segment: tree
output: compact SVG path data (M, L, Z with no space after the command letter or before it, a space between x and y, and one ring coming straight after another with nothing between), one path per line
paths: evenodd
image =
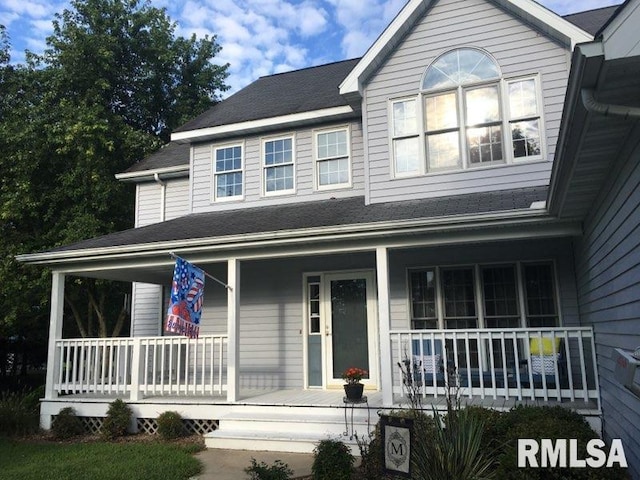
M100 104L109 112L116 115L136 130L160 136L166 140L171 130L210 107L219 97L219 93L226 90L227 65L215 65L211 61L221 50L214 37L197 40L194 35L189 39L174 37L176 23L171 23L164 10L151 7L149 1L131 0L75 0L71 2L73 8L55 16L53 35L48 38L48 47L43 58L45 63L58 69L61 83L65 84L65 93L79 103Z
M7 279L0 293L0 332L16 332L18 326L46 324L50 275L41 269L18 264L13 259L14 254L38 251L131 227L133 223L133 192L113 177L163 144L174 127L211 107L226 88L227 65L215 65L212 61L220 49L214 38L175 38L175 26L163 11L138 0L73 0L70 9L55 17L53 35L47 39L48 48L41 57L27 53L27 65L10 65L9 44L4 28L0 30L0 144L3 154L0 158L3 176L0 180L0 253L5 260L0 263L0 275ZM67 283L65 301L72 325L79 335L112 335L124 330L127 312L121 305L130 285L84 278L70 278Z

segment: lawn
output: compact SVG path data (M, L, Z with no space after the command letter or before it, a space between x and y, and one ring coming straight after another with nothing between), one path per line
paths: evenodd
M0 480L131 480L142 479L146 480L187 479L200 473L202 469L201 464L191 455L199 449L193 446L174 443L161 443L153 441L108 443L100 441L77 443L57 443L46 441L26 441L0 438Z

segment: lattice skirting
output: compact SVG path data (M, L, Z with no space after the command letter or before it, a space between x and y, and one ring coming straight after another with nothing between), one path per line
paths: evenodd
M183 419L183 424L186 432L190 434L204 435L218 429L219 424L218 420L204 419ZM137 418L137 426L139 433L156 434L158 427L156 418Z
M218 420L204 419L183 419L183 423L186 431L190 434L203 435L218 429L219 424ZM104 421L104 417L79 417L86 433L91 434L99 434ZM158 426L156 418L137 418L137 429L139 433L152 434L156 434Z

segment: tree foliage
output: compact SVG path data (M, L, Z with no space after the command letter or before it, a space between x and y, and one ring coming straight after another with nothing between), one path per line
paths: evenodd
M52 35L47 39L48 48L41 57L28 52L25 66L10 63L10 43L4 27L0 27L0 160L3 175L0 180L0 271L3 281L0 297L0 336L28 335L45 325L48 314L50 275L44 269L16 263L13 255L44 250L131 227L133 223L133 189L115 179L115 175L152 152L167 140L171 130L212 106L226 88L227 65L216 65L213 61L220 50L215 38L187 39L175 35L175 26L163 9L153 8L147 0L73 0L70 8L55 16ZM73 278L67 282L65 303L75 334L108 336L123 330L127 313L122 309L123 298L130 286L95 279Z

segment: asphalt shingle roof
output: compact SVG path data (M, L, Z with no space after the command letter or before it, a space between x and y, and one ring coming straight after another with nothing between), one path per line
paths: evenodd
M419 200L393 202L365 205L363 196L279 205L247 208L188 215L171 220L90 239L54 249L50 252L58 252L185 240L303 229L364 224L393 221L425 219L449 216L507 211L529 208L532 203L546 200L547 187L536 187L500 191L476 193Z
M172 142L165 145L157 151L144 159L136 163L127 169L124 173L133 173L184 165L188 165L190 158L190 144L180 144Z
M197 117L178 128L175 132L187 131L298 113L308 112L321 109L349 105L339 93L339 85L355 66L359 59L353 59L294 71L262 77Z
M615 12L619 5L615 5L577 13L566 15L563 18L568 21L581 28L592 35L595 35L605 24Z

